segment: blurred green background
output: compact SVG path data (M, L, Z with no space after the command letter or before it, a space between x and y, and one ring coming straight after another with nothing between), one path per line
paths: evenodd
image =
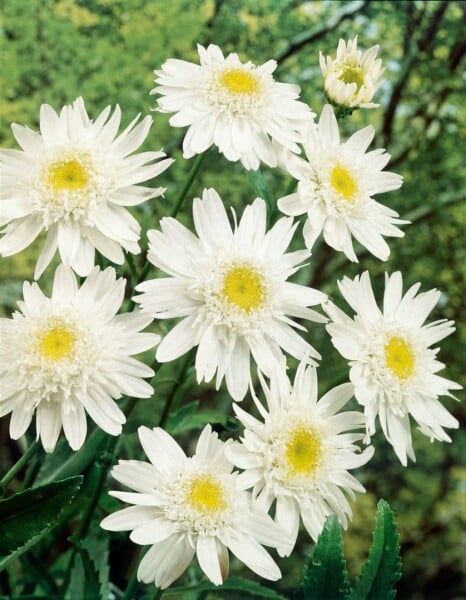
M466 338L464 311L466 248L464 235L466 222L465 198L464 141L464 1L387 1L209 0L2 0L0 38L1 55L0 144L5 147L17 147L9 126L12 121L37 129L39 106L46 101L56 109L82 95L90 116L95 118L107 104L121 104L124 126L138 113L149 114L156 102L149 94L153 86L153 73L169 56L197 62L196 43L215 42L226 52L238 52L241 59L262 63L274 57L278 62L276 79L300 84L303 98L318 115L325 103L317 53L334 55L339 38L352 38L356 33L362 49L380 43L386 81L376 97L381 109L356 111L342 126L345 137L370 122L377 129L375 147L385 147L393 158L388 168L404 175L403 188L377 198L413 222L402 240L391 239L391 259L383 265L360 250L361 264L352 264L323 245L317 246L310 265L299 273L296 280L322 289L339 302L336 280L369 269L378 298L383 290L383 272L403 271L405 287L421 280L423 291L436 287L443 291L441 300L430 319L448 318L457 321L457 332L441 344L440 360L448 366L442 374L465 385L464 353ZM428 439L414 431L414 447L418 461L403 469L383 437L375 436L376 456L359 475L368 491L354 503L354 519L344 537L350 572L356 575L367 553L376 501L383 496L394 509L401 536L404 570L397 597L412 600L466 598L466 493L466 435L462 429L452 432L453 444L430 443ZM165 149L177 162L153 184L167 186L166 196L134 211L144 230L157 227L159 218L168 215L191 164L181 157L180 144L185 130L168 127L168 115L153 113L155 122L144 148ZM255 195L244 169L211 151L189 197L200 194L203 187L215 186L228 206L245 206ZM1 261L2 315L9 315L21 293L23 279L31 279L41 240L25 252ZM323 329L315 326L308 336L324 357L318 374L321 393L347 377L347 367L331 345ZM301 579L303 564L313 544L305 535L290 559L280 561L285 578L274 587L289 597ZM124 535L113 537L110 548L111 578L117 582L126 580L134 566L134 548ZM190 379L176 399L179 406L196 399L206 408L224 409L231 415L230 402L224 391L214 395L210 385L195 386ZM0 422L1 472L18 456L18 448L8 440L8 417ZM134 431L140 423L157 424L158 404L145 403L130 421L127 431ZM291 182L284 174L263 170L276 198L286 194ZM447 398L442 401L465 426L465 406ZM44 548L35 551L47 570L58 556L46 557ZM163 396L163 376L168 382L175 366L163 365L159 393ZM18 582L29 578L24 562L16 564ZM53 271L50 266L40 283L47 290ZM186 202L181 219L190 223L190 202ZM160 334L172 324L166 321L154 327ZM119 504L110 500L101 510L115 509ZM129 442L123 450L130 457L133 451ZM198 432L185 438L188 445ZM302 247L300 234L294 244Z

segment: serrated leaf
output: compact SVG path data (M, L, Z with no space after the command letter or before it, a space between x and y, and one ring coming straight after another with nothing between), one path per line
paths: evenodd
M302 595L305 600L345 600L348 595L349 585L346 564L343 554L341 528L337 515L331 515L327 519L306 567L301 587Z
M177 424L171 416L167 424L167 430L173 435L195 429L202 429L205 425L209 423L213 425L218 424L229 430L234 431L238 429L238 421L236 418L220 412L214 411L192 412L189 409L182 419ZM191 405L196 404L196 402L192 402Z
M228 591L238 591L247 596L244 597L253 596L267 598L274 600L286 600L286 598L272 589L262 585L256 582L250 581L241 577L229 577L222 585L218 586L208 582L204 582L197 585L171 588L165 589L163 596L167 597L175 595L176 596L190 592L204 592L213 591L217 592Z
M392 588L401 577L401 566L400 549L398 541L399 537L394 519L393 513L385 500L380 500L377 505L376 522L373 534L373 542L369 551L368 560L364 565L350 596L350 600L381 600L379 599L390 600L395 599L396 591Z
M99 576L95 564L90 557L89 554L82 544L77 544L77 548L84 572L84 578L82 594L82 598L86 598L86 600L98 600L101 598Z
M9 498L0 501L0 571L13 556L17 556L33 545L57 523L64 508L72 501L82 484L83 476L78 476L67 479L17 493Z

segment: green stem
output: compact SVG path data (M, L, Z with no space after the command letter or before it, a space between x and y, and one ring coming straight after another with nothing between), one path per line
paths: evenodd
M183 187L176 201L170 217L176 217L181 206L193 182L197 175L201 165L203 161L207 154L207 150L203 153L197 155Z
M21 457L9 470L0 481L0 488L5 488L7 485L23 467L36 452L40 447L40 442L36 439L29 447L25 453Z
M191 361L191 354L189 351L185 356L180 372L179 376L176 383L172 388L169 395L167 397L159 422L159 427L164 427L168 418L173 401L180 386L182 382L187 369Z
M97 505L107 476L108 470L114 460L108 460L106 463L101 465L99 477L96 486L90 502L87 508L78 531L72 537L74 544L68 564L63 582L61 586L62 597L65 596L71 577L71 573L77 552L78 545L85 536L91 523L94 512ZM108 443L105 451L113 458L116 446L120 439L120 436L113 436ZM137 402L137 398L130 398L125 411L126 418L128 419Z

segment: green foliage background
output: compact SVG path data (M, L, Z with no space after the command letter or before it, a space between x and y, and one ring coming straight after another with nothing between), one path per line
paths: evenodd
M56 109L82 95L90 115L96 117L107 104L121 104L124 126L138 113L147 114L155 107L152 72L171 56L197 62L196 43L218 43L226 53L235 51L243 58L260 64L273 57L280 63L275 78L300 84L303 98L318 115L325 103L317 53L334 54L340 36L346 39L357 34L362 49L380 43L387 79L377 98L382 108L356 112L342 125L346 135L371 122L377 130L376 147L386 147L392 156L390 168L404 176L403 188L379 198L413 221L402 240L390 240L391 258L385 265L363 253L360 265L352 264L324 246L316 246L311 264L297 275L299 282L319 287L339 303L336 281L344 275L353 276L368 268L379 295L383 288L383 271L403 270L405 286L421 280L423 291L437 286L444 293L432 317L457 320L457 332L443 343L439 359L447 365L445 376L464 384L466 330L464 307L466 250L464 232L466 223L464 152L459 151L465 123L464 86L460 75L464 66L464 3L459 1L369 1L229 0L2 0L0 39L1 56L0 145L16 147L9 125L13 121L37 129L40 103L48 102ZM375 457L359 476L369 492L354 503L354 519L343 538L351 576L355 574L366 556L376 501L383 496L394 510L401 538L403 570L397 597L410 599L465 598L466 436L462 429L452 432L453 444L430 443L424 436L413 433L417 462L403 470L385 440L377 435ZM163 149L177 161L155 184L167 186L166 196L134 211L144 230L157 227L159 218L168 215L190 166L181 156L180 143L185 131L168 127L168 115L154 113L154 124L144 148ZM71 552L68 538L74 527L67 524L0 575L0 594L19 588L32 594L41 570L61 569ZM214 186L228 205L241 206L255 197L244 170L211 152L189 196L198 195L204 186ZM87 540L90 555L104 560L110 551L111 579L123 585L133 572L138 558L126 535L113 535L109 548L98 533ZM1 261L3 315L9 315L21 293L23 279L31 279L40 241L25 252ZM158 401L175 375L177 366L163 365L154 399L140 402L126 428L130 433L119 447L119 456L134 457L135 431L139 424L156 425L160 410ZM230 402L224 390L216 395L208 384L197 387L189 377L175 399L179 408L195 400L204 411L215 411L221 430L235 425L219 414L231 415ZM315 328L309 336L324 357L318 376L322 392L347 378L347 366L334 350L322 328ZM291 557L280 562L285 578L274 587L287 596L298 586L312 543L305 536ZM0 421L0 472L4 473L22 452L8 437L8 418ZM288 192L290 180L283 175L264 171L276 199ZM464 405L447 398L444 402L464 426L466 417ZM172 417L172 424L187 447L195 436ZM104 494L99 502L98 518L119 504ZM93 473L86 471L88 482L81 492L83 506L91 493ZM181 219L190 223L190 203L186 202ZM46 289L54 269L50 268L40 282ZM161 334L172 324L166 321L154 327ZM77 587L80 574L75 568L70 582ZM38 482L37 477L32 465L25 477ZM68 450L58 448L60 460ZM109 459L103 452L99 460Z

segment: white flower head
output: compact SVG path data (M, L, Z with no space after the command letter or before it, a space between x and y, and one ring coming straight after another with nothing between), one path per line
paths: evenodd
M363 52L357 48L357 35L351 40L346 43L343 39L339 39L336 58L332 60L331 56L324 57L320 51L319 59L324 81L325 93L332 104L338 105L350 108L376 108L380 105L371 102L374 95L381 85L383 72L382 61L376 58L379 48L378 44Z
M374 130L371 125L356 132L345 142L341 142L336 118L331 105L325 105L317 127L308 129L303 145L308 160L287 154L286 168L298 181L297 192L284 197L278 200L279 209L286 214L295 216L303 214L307 215L303 231L306 246L311 248L322 231L326 243L336 250L344 252L349 260L358 262L353 246L352 236L380 260L388 260L390 249L383 236L401 237L405 234L396 226L408 222L398 219L398 213L374 200L373 195L397 189L402 186L402 176L383 170L391 156L382 149L366 152L374 136Z
M177 59L168 59L159 70L155 71L157 85L150 93L162 95L158 100L158 111L166 113L174 113L169 122L174 127L190 126L183 142L183 154L186 159L203 152L213 145L229 160L235 162L240 160L247 169L257 169L261 161L273 167L277 164L276 152L273 146L273 141L291 151L299 153L300 131L303 126L311 122L315 116L306 104L298 100L300 89L298 85L276 82L272 75L277 65L273 59L258 67L250 62L242 63L236 53L229 54L225 59L219 46L211 44L206 48L198 44L200 65Z
M140 312L116 315L124 299L125 279L116 280L114 269L110 267L101 272L97 266L79 289L73 271L60 264L55 273L51 298L45 296L37 284L25 282L23 288L24 301L18 302L19 310L14 313L11 319L0 319L0 356L2 385L0 392L0 417L10 413L10 436L14 439L21 437L28 428L35 413L37 434L47 452L53 452L62 427L72 450L82 447L86 434L86 412L103 430L112 435L120 435L126 417L114 401L124 394L140 398L150 397L154 389L141 378L154 376L153 370L131 357L154 346L161 339L158 335L139 332L152 321Z
M275 521L283 527L289 536L288 542L277 549L280 555L289 555L295 545L299 527L300 516L309 535L316 541L328 516L333 513L337 514L343 526L347 527L347 518L353 514L344 493L354 499L354 491L365 492L364 488L348 471L366 463L373 456L373 447L369 446L362 453L356 443L365 436L365 418L362 413L353 411L337 412L353 397L353 385L349 382L333 388L318 401L316 368L300 362L293 385L288 380L284 361L271 379L269 388L261 376L261 381L267 403L267 410L255 399L263 420L261 422L234 403L234 411L245 427L242 443L235 443L227 449L227 456L235 465L245 470L241 477L247 485L253 487L253 495L267 511L276 499Z
M285 253L296 227L290 218L281 218L267 233L265 202L259 198L246 207L239 223L232 229L221 199L214 189L205 189L202 200L195 197L193 205L194 224L198 237L172 217L161 219L161 231L149 230L149 260L172 277L143 282L135 288L143 293L133 299L142 305L142 311L160 319L179 317L184 318L163 338L155 358L160 362L172 361L197 345L196 368L198 382L211 380L216 375L217 390L224 376L229 393L237 402L245 396L250 379L250 354L265 374L270 375L283 355L282 349L296 358L310 361L321 356L294 330L305 328L288 317L297 317L325 323L326 318L307 307L323 302L327 296L317 290L286 281L299 268L299 264L309 256L307 249Z
M449 390L462 389L459 385L436 374L445 366L436 359L439 349L429 347L454 332L453 321L440 320L424 325L426 318L439 300L440 292L435 289L416 295L421 284L414 284L402 297L402 274L398 272L386 277L383 311L378 308L374 297L368 271L352 280L346 277L339 283L340 292L356 314L352 319L330 302L324 306L332 321L327 327L333 343L342 356L350 361L350 378L355 387L355 396L364 409L368 419L368 431L371 436L375 431L375 420L378 415L383 432L402 464L406 466L408 457L415 461L411 437L410 414L418 424L421 432L433 439L451 441L443 428L458 428L458 421L437 401L440 395L452 396Z
M147 117L137 124L138 116L117 136L121 115L118 105L110 117L111 107L107 107L94 122L89 119L82 98L78 98L71 106L64 106L58 115L48 104L42 105L40 111L40 134L17 124L12 125L13 132L22 150L4 150L0 151L2 190L0 226L7 224L0 245L0 255L6 257L19 252L31 244L42 231L47 231L45 242L36 265L34 277L38 279L52 259L58 247L61 261L82 276L88 275L93 268L96 249L113 263L124 263L123 249L134 254L139 253L140 225L124 206L136 205L163 194L165 188L151 188L137 185L164 172L173 161L168 159L155 162L166 155L162 152L148 152L133 154L148 135L152 119Z
M114 478L136 492L109 492L112 496L135 505L119 511L105 518L100 525L105 529L115 531L131 530L130 539L137 544L152 544L139 566L137 576L144 583L154 582L156 586L165 589L184 572L196 554L201 569L214 584L220 585L227 576L229 569L228 549L249 568L266 579L276 580L281 577L280 570L262 545L276 547L286 541L286 534L263 510L253 502L250 493L243 489L240 478L224 455L227 443L221 442L208 424L199 438L194 456L189 459L173 438L161 428L140 427L138 431L140 441L150 463L132 460L123 460L111 471Z

